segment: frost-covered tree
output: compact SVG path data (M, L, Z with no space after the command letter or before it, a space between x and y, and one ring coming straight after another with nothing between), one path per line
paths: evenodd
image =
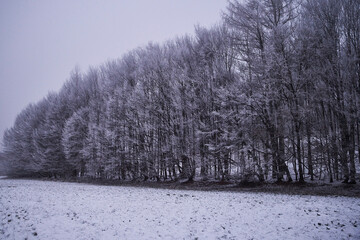
M86 169L86 160L83 153L88 135L89 131L88 129L89 121L89 108L82 108L74 112L72 116L66 120L62 135L62 144L64 151L66 159L74 168L73 174L76 176L84 176Z
M359 1L309 0L305 1L291 0L249 0L243 1L231 0L221 22L210 28L196 26L194 35L179 37L161 44L151 43L126 54L121 58L107 62L84 73L75 68L59 92L50 94L38 103L30 105L19 114L13 126L4 135L4 146L9 173L16 175L73 176L130 180L172 180L191 181L198 176L203 179L212 178L225 181L234 178L245 181L254 180L263 181L273 178L277 181L301 181L318 179L341 180L355 184L357 152L359 148L360 64Z

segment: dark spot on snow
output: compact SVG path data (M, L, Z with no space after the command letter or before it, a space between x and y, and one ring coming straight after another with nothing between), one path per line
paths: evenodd
M32 232L33 236L37 236L38 235L37 232L33 232L33 234Z
M319 223L317 224L320 226L323 224Z

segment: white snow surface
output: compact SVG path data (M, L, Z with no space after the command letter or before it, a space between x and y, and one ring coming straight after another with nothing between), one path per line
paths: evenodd
M0 234L0 239L360 239L360 198L281 195L260 193L213 192L176 190L94 185L74 183L53 182L30 180L22 180L0 179L0 215L1 219Z

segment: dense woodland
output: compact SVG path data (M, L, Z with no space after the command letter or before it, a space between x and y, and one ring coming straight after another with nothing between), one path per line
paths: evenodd
M264 181L299 181L325 179L331 182L335 180L352 183L356 182L356 167L360 162L360 0L251 0L241 1L231 0L223 14L221 22L209 29L197 26L193 36L183 36L160 44L152 43L129 52L120 58L82 72L76 67L59 92L49 94L38 103L28 105L17 117L13 127L5 132L3 142L8 175L18 176L83 177L130 180L157 181L208 179L226 180L233 179Z

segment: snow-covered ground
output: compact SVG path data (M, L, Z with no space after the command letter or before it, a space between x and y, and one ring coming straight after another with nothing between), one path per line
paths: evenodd
M0 215L1 219L0 234L0 239L360 239L360 198L304 196L297 196L251 193L209 192L108 186L101 186L82 184L25 180L0 179Z

